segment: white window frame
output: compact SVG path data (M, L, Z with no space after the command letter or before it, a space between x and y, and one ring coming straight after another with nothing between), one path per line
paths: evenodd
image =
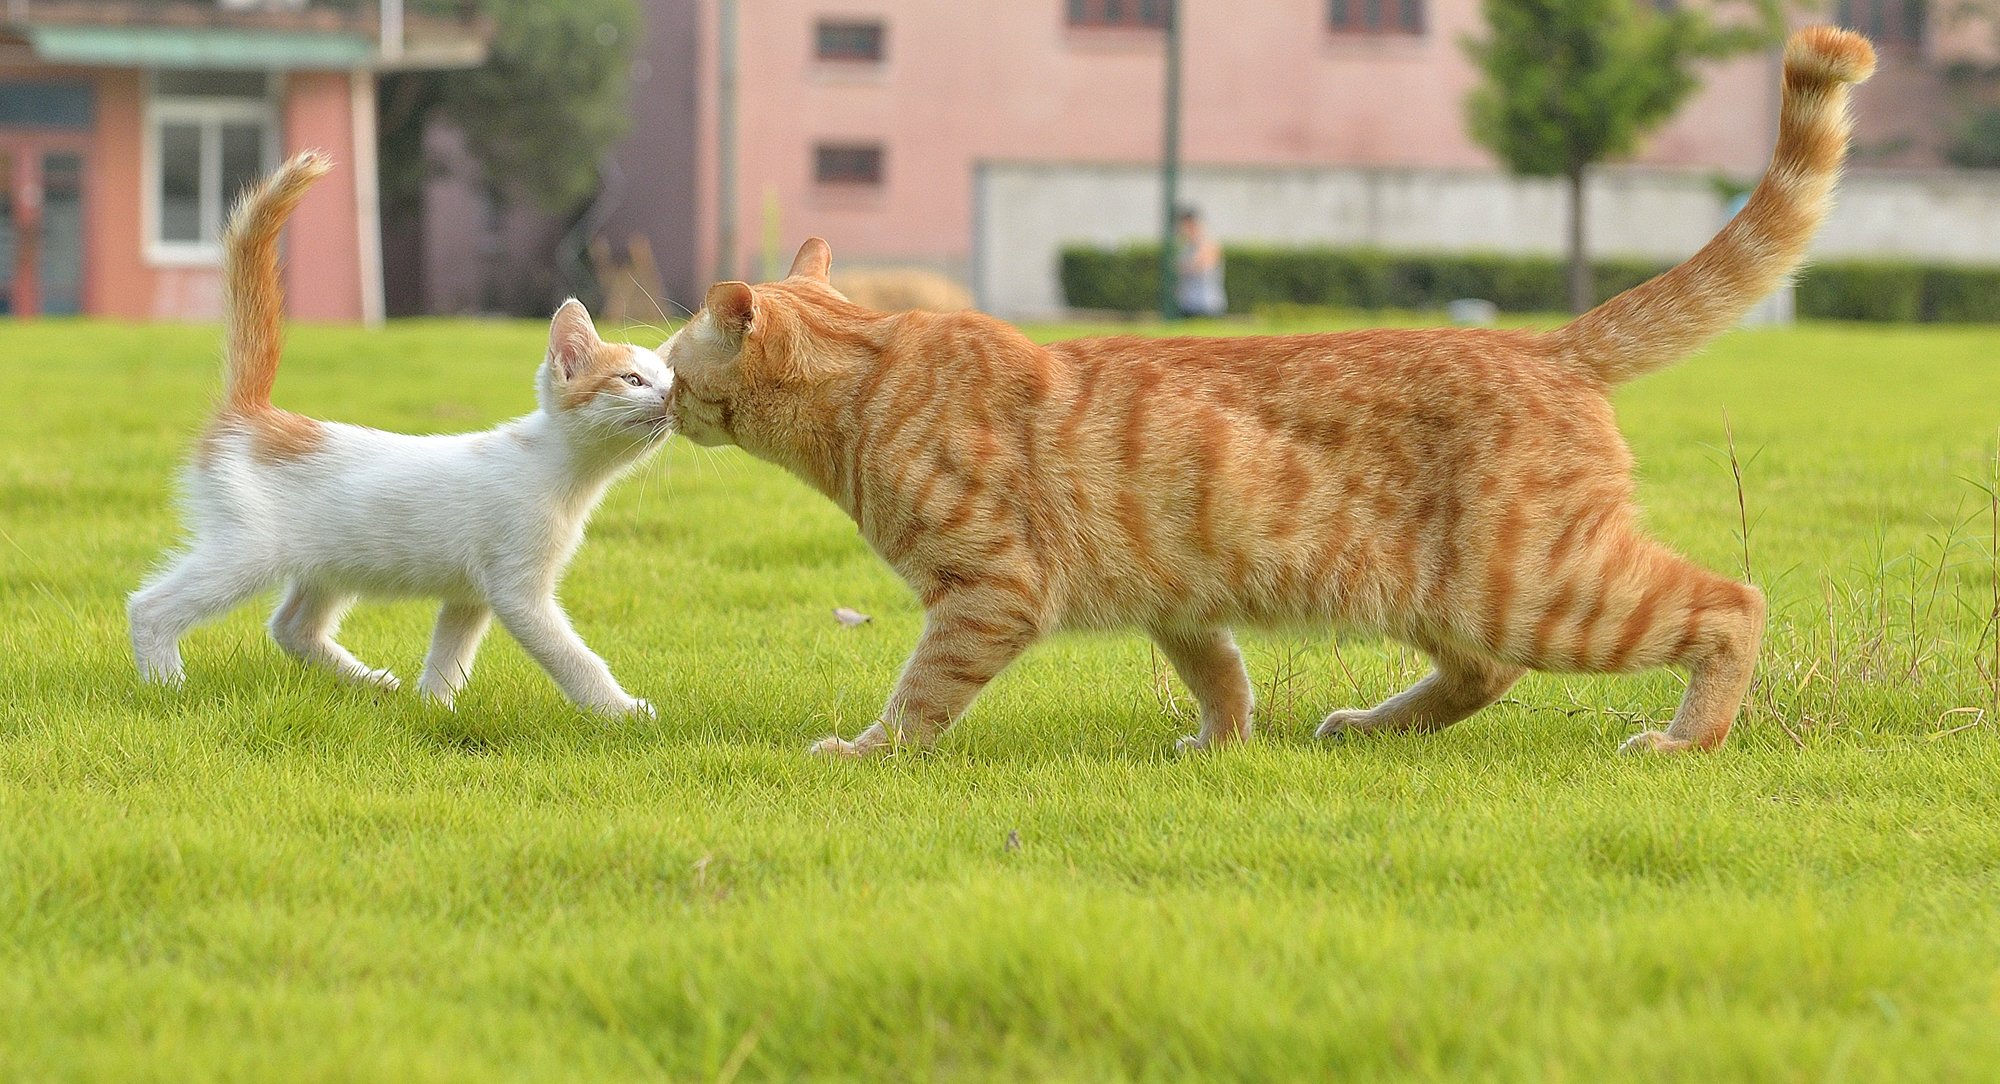
M265 134L261 167L265 173L274 168L280 153L278 74L266 73L263 99L244 98L180 97L160 94L157 71L147 76L143 115L142 224L146 262L155 267L214 267L222 265L221 235L228 194L221 192L221 127L233 123L261 124ZM162 225L161 192L162 174L161 127L167 123L195 124L201 131L200 221L203 236L214 239L191 242L165 240L160 236Z

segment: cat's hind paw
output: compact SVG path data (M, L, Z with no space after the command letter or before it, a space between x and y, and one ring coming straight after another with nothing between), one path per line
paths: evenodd
M1694 748L1693 743L1684 739L1674 738L1664 731L1650 730L1633 736L1621 745L1619 751L1620 755L1638 755L1676 753L1688 751Z
M1364 733L1369 729L1372 722L1372 711L1368 709L1344 709L1331 712L1315 730L1314 737L1320 740L1341 741L1353 734Z

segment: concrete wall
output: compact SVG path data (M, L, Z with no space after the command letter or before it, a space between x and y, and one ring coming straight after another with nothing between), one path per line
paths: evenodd
M1397 250L1558 254L1566 241L1567 203L1561 182L1519 179L1488 171L1299 169L1203 166L1190 169L1183 181L1184 200L1200 206L1213 231L1227 242L1291 245L1373 246ZM1151 167L990 162L979 169L975 184L974 286L981 308L1012 318L1047 316L1063 309L1057 266L1061 249L1075 243L1114 245L1155 239L1159 229L1160 193L1157 174ZM1877 172L1849 175L1813 251L1819 257L1908 257L1949 262L2000 264L2000 175ZM1705 172L1631 169L1600 170L1587 193L1587 226L1593 253L1677 260L1696 251L1723 223L1724 205Z
M878 0L830 5L821 0L766 0L743 8L739 267L758 267L767 207L775 207L787 249L809 233L830 239L837 264L909 262L965 273L970 270L973 174L982 159L1149 163L1159 151L1163 55L1160 31L1070 27L1063 0ZM1326 0L1184 4L1186 49L1184 142L1187 160L1208 165L1356 166L1482 169L1493 161L1466 133L1464 101L1476 78L1460 42L1485 31L1477 0L1429 0L1423 33L1341 34L1328 29ZM1710 69L1702 92L1642 151L1641 160L1754 172L1768 153L1775 115L1776 79L1772 56L1750 56ZM881 18L886 28L886 59L880 64L818 61L812 51L816 19L834 16ZM816 184L812 149L821 141L880 142L885 149L886 182L877 189Z

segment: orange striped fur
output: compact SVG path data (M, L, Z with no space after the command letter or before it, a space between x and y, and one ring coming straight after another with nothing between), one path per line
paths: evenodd
M1709 748L1725 739L1749 682L1765 615L1761 594L1692 564L1639 532L1628 455L1607 397L1613 385L1674 361L1732 324L1795 267L1826 208L1848 137L1847 86L1868 76L1873 53L1859 36L1818 27L1795 35L1787 50L1781 135L1773 164L1742 214L1692 260L1555 331L1395 330L1289 337L1202 339L1097 338L1039 347L1002 322L979 314L877 314L851 304L827 284L830 256L824 241L808 241L785 282L715 286L704 310L662 350L676 373L674 410L681 432L703 443L733 443L789 469L843 506L869 542L921 595L927 626L879 721L851 742L830 737L817 750L858 754L935 738L999 672L1039 637L1062 628L1139 626L1152 636L1202 704L1201 730L1183 743L1198 748L1249 736L1253 694L1229 627L1307 622L1372 627L1422 648L1436 663L1429 677L1376 707L1329 714L1319 734L1440 729L1495 701L1527 670L1632 672L1672 664L1690 671L1689 690L1670 726L1628 741L1631 750Z

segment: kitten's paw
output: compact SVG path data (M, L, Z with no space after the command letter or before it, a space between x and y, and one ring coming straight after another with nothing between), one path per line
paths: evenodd
M1338 741L1346 738L1352 734L1365 733L1370 727L1372 711L1365 709L1344 709L1331 712L1314 731L1315 739Z
M394 692L401 689L401 681L394 673L386 669L373 669L354 676L353 681L358 685L375 688L387 692Z
M1210 741L1200 734L1184 735L1177 740L1173 748L1176 755L1190 755L1207 751L1210 747Z
M1635 735L1622 744L1619 750L1620 755L1635 755L1676 753L1694 749L1693 743L1686 740L1673 738L1664 731L1652 730Z
M181 668L142 664L140 668L140 679L143 684L170 690L180 690L186 683L186 673Z
M455 692L448 688L436 685L424 680L420 680L418 692L421 699L426 704L445 711L454 711Z
M624 715L634 720L657 721L658 713L650 702L642 698L633 698L624 711Z

